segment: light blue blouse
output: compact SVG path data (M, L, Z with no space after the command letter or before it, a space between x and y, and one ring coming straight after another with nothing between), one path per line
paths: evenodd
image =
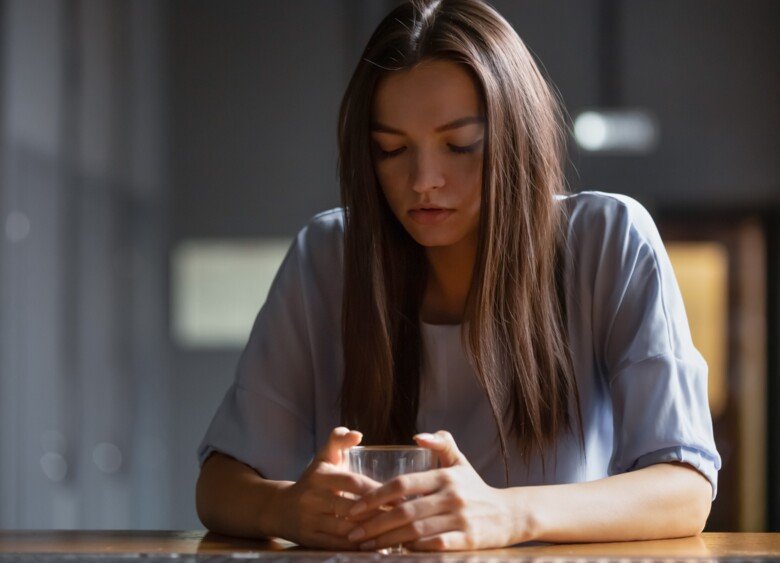
M510 450L510 486L535 485L589 481L663 462L681 461L699 470L712 484L714 500L721 461L714 443L707 393L707 365L692 342L681 296L664 246L649 213L636 201L626 196L596 192L583 192L558 199L569 207L568 243L573 264L566 274L569 341L580 397L585 443L584 452L574 432L561 435L555 450L546 452L543 472L541 458L525 463L517 449ZM258 314L232 384L223 399L197 451L201 465L215 449L248 464L269 480L296 480L339 421L338 403L343 367L340 327L344 222L342 209L320 212L298 234L276 276L265 303ZM488 484L498 487L506 486L497 433L487 402L462 349L458 325L422 325L424 356L418 424L418 431L449 430L468 459Z

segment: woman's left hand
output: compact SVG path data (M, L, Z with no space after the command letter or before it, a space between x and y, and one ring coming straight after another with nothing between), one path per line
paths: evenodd
M350 532L348 539L360 543L361 549L377 549L402 544L410 549L428 551L453 550L468 550L504 546L524 540L522 530L516 529L507 497L503 490L488 486L458 449L450 432L440 431L435 434L420 434L414 437L419 445L432 449L439 457L441 469L403 475L390 480L382 486L364 495L353 508L350 517L358 518L367 512L389 505L393 508L361 523ZM410 501L403 499L418 495L423 495Z

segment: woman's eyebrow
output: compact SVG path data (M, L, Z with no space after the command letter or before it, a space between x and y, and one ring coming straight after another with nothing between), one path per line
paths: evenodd
M475 123L485 124L485 117L472 116L467 117L462 117L440 126L435 129L436 133L458 128ZM371 122L371 132L381 132L400 135L406 135L406 133L401 130L376 122Z

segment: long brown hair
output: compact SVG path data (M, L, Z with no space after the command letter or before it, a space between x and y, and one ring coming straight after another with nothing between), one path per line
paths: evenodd
M449 60L464 66L478 88L487 123L484 154L478 248L461 337L495 418L508 479L508 434L513 434L526 461L534 451L543 454L561 432L572 427L571 405L575 405L582 440L579 398L568 348L564 289L566 205L554 196L564 193L565 124L562 105L518 35L500 14L480 0L411 0L394 9L379 25L369 41L346 90L339 115L339 167L342 202L345 212L344 280L342 322L344 377L341 398L341 423L364 432L365 443L407 443L416 431L422 352L419 312L426 281L427 264L423 248L413 240L390 210L374 172L369 136L373 90L385 73L409 69L425 59Z

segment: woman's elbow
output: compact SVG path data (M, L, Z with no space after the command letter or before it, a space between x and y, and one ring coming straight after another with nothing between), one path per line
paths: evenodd
M666 476L669 486L666 490L667 515L669 514L668 509L674 507L674 518L669 519L667 516L668 533L678 537L699 535L704 529L711 510L713 489L709 480L696 469L688 464L680 462L670 462L666 464L670 469Z
M696 513L697 515L695 519L697 523L696 530L694 531L694 535L700 534L705 528L712 506L712 495L713 491L711 483L707 479L702 476L701 479L704 481L704 485L696 498Z
M209 478L207 466L211 459L212 455L202 466L196 483L195 492L195 502L197 515L201 523L209 530L213 530L213 520L212 516L213 508L211 500L211 488L209 484Z
M709 480L696 470L690 467L687 467L692 482L684 484L687 494L683 496L687 507L683 512L686 516L685 528L689 535L697 535L704 531L711 509L713 488Z

